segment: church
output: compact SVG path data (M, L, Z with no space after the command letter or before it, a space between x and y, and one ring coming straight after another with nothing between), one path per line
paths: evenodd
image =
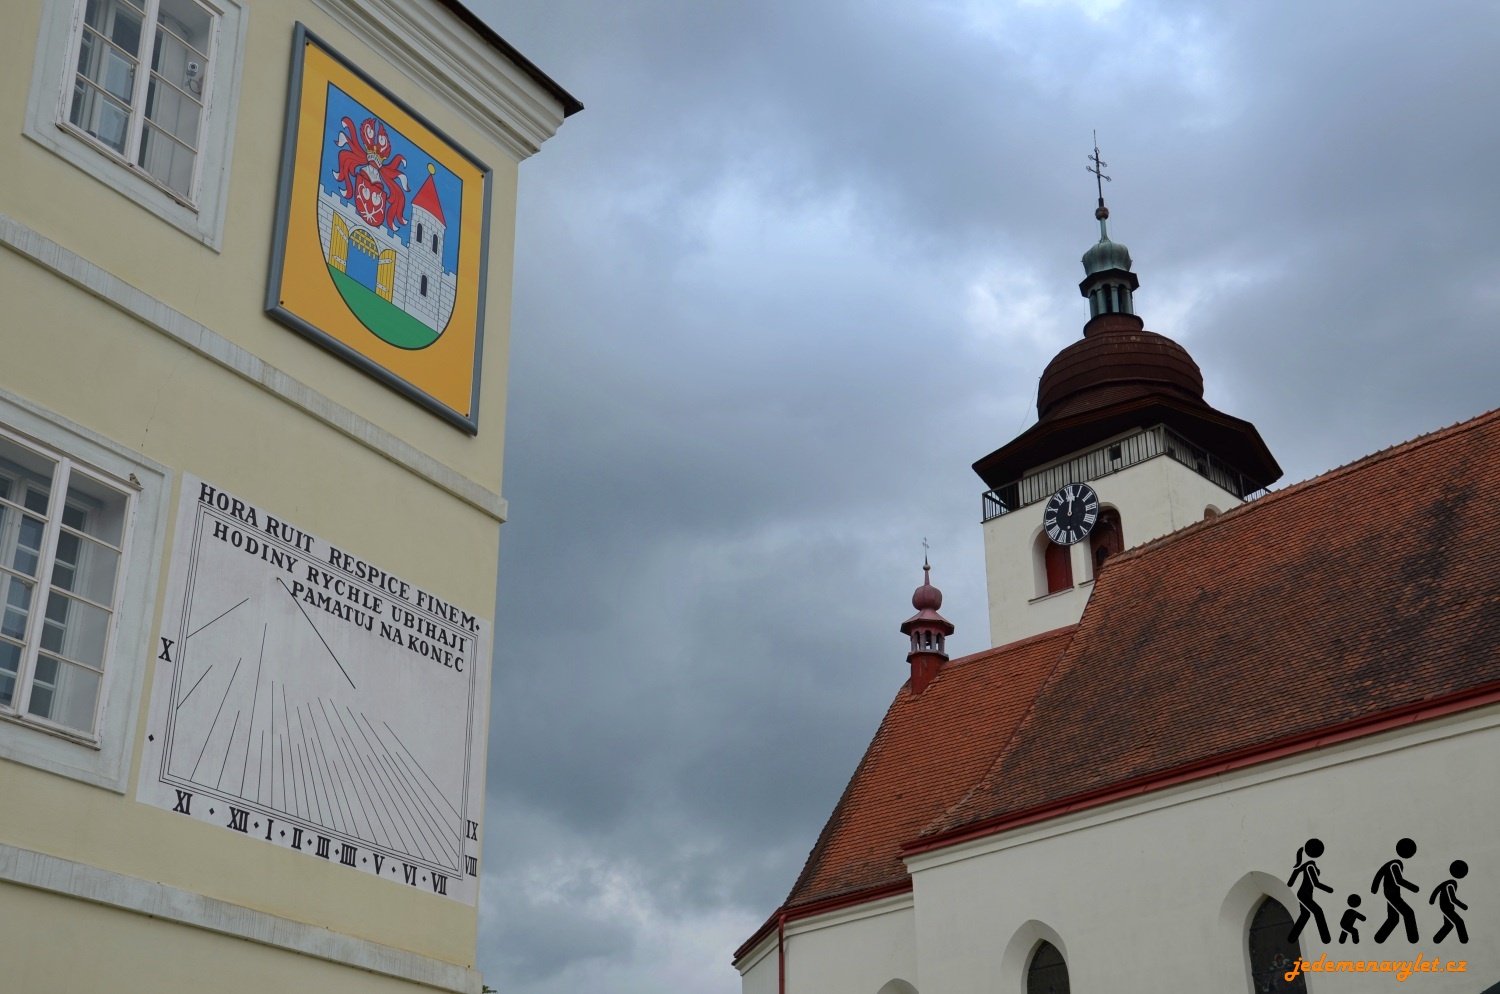
M1500 410L1422 436L1300 483L1271 491L1283 472L1254 426L1206 403L1201 370L1180 344L1146 330L1133 301L1139 285L1128 249L1110 238L1102 190L1096 212L1101 238L1083 255L1087 324L1040 375L1036 424L973 464L984 484L983 527L992 649L951 660L944 649L953 631L927 565L902 631L910 670L784 901L734 954L745 994L921 994L1206 991L1234 993L1366 991L1403 982L1423 991L1477 994L1500 986L1500 777L1500 543L1487 502L1500 488Z

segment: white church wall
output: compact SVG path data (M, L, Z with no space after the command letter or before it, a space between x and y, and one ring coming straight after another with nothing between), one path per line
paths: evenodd
M918 980L912 899L909 893L806 919L788 921L783 944L787 994L876 994L896 979L924 990ZM771 934L763 956L742 974L742 994L773 994L777 989L779 963L775 933Z
M1076 544L1070 549L1074 589L1046 596L1044 573L1040 578L1034 559L1036 542L1041 533L1045 502L1036 502L991 520L983 524L992 645L1001 645L1077 622L1087 603L1093 572L1088 540ZM1201 520L1207 505L1224 512L1241 501L1175 459L1163 455L1098 479L1086 481L1096 490L1103 506L1118 510L1126 549L1135 547Z
M1500 978L1500 801L1493 760L1500 748L1500 705L1445 718L1138 797L1134 800L912 857L921 994L1024 993L1024 966L1036 936L1024 930L1039 923L1061 939L1074 990L1154 993L1164 989L1250 994L1246 942L1249 920L1263 893L1278 898L1295 917L1300 906L1287 884L1300 846L1315 836L1327 847L1318 867L1333 893L1318 892L1333 941L1322 943L1312 922L1301 938L1302 956L1309 960L1466 961L1465 973L1412 973L1403 988L1443 994L1473 994ZM1372 941L1386 914L1384 898L1370 893L1372 879L1403 837L1415 839L1418 853L1405 862L1421 939L1410 945L1399 930L1382 946ZM1469 944L1430 941L1443 916L1427 899L1458 858L1471 868L1457 888L1470 934ZM1397 974L1306 973L1310 994L1336 994L1397 986ZM1348 895L1362 895L1359 945L1337 942ZM1296 707L1296 687L1268 688Z
M777 935L774 931L747 954L737 965L742 977L742 994L779 994L780 986Z

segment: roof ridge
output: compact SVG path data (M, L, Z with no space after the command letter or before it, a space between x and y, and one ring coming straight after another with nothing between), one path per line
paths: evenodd
M969 664L983 657L1003 651L1010 651L1057 636L1065 631L1078 627L1076 622L998 645L990 647L949 661L939 669L939 675L950 667Z
M1289 497L1324 485L1411 451L1478 428L1491 421L1500 420L1500 408L1494 408L1476 416L1397 442L1303 480L1291 484L1277 491L1270 491L1260 498L1242 503L1212 518L1196 521L1177 530L1110 557L1109 562L1132 560L1205 529L1219 525L1229 519L1237 517L1258 507L1273 505Z

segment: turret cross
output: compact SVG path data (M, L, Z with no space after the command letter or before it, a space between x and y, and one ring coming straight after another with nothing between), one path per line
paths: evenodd
M1100 158L1100 150L1097 144L1097 133L1095 130L1093 155L1087 157L1092 164L1085 168L1096 176L1096 184L1098 188L1099 206L1104 206L1104 199L1102 193L1102 182L1112 181L1110 176L1103 174L1102 169L1109 165Z

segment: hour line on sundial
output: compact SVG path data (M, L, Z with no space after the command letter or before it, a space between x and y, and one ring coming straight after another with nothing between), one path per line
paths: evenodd
M306 612L291 590L281 578L277 576L277 581L287 593L307 623L312 629L330 656L348 681L351 688L355 688L354 682L326 640Z

